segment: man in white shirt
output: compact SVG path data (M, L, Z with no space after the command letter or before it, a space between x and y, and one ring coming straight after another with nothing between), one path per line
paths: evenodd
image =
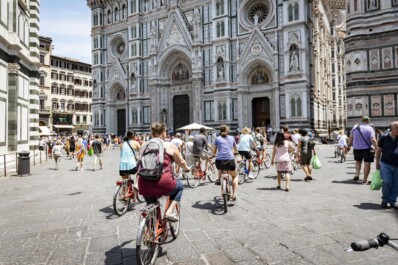
M297 152L298 142L301 137L302 136L298 133L298 129L296 129L295 128L294 133L291 137L292 137L292 140L294 144L295 153Z
M179 151L181 152L181 149L183 141L181 139L181 134L179 133L177 133L175 137L175 139L174 137L171 141L171 143L175 144Z

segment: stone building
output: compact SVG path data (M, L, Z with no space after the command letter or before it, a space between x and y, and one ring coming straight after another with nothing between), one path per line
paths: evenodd
M397 102L398 92L398 0L366 0L362 1L354 0L352 1L347 1L346 7L347 15L347 36L345 40L346 52L345 62L346 66L347 94L347 105L348 127L351 127L360 121L361 116L366 115L371 117L371 121L377 128L387 128L391 122L397 120L398 116Z
M38 86L39 82L38 71L40 66L38 54L39 54L38 47L39 41L38 37L39 27L39 0L32 1L26 0L0 0L0 7L0 114L0 154L18 151L34 149L38 144L39 132L38 124L39 116Z
M40 91L39 95L40 101L40 107L39 111L40 117L40 129L43 135L51 131L61 134L70 134L79 130L90 130L92 119L91 109L92 99L92 86L91 65L69 58L56 56L52 54L52 38L40 37L40 61L41 65L40 72Z
M139 132L147 131L152 121L165 121L168 127L174 129L193 122L201 123L213 127L226 123L233 129L248 126L268 126L278 131L281 124L287 124L291 127L313 128L323 133L333 126L344 125L344 102L339 100L343 92L343 65L336 71L342 60L335 51L342 45L342 36L345 30L344 0L316 0L312 1L296 0L285 1L277 0L210 0L204 1L184 0L87 0L92 13L92 44L94 92L93 103L93 131L123 134L128 127Z

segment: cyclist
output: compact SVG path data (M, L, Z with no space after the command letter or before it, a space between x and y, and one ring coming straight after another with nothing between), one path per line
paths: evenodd
M238 149L239 154L247 159L249 163L249 167L248 168L249 172L248 177L252 179L253 178L252 169L252 160L251 149L253 148L257 153L258 156L259 152L253 139L250 128L246 127L245 126L242 130L242 134L240 137Z
M258 126L255 130L255 133L254 142L256 146L257 150L259 150L264 158L265 152L266 151L264 147L264 143L266 142L266 138L261 134L261 130Z
M170 196L170 205L164 217L170 221L178 221L178 216L172 214L172 211L180 200L183 192L183 186L182 182L174 177L172 170L172 165L173 161L185 171L189 171L190 169L185 162L176 146L173 143L164 141L163 146L165 150L164 154L163 173L158 181L147 180L141 177L138 179L139 193L144 196L147 204L154 203L156 202L158 197L165 196ZM156 122L151 125L152 138L159 138L163 140L166 138L166 129L163 123Z
M348 136L344 134L343 130L341 130L339 131L338 144L338 148L344 149L343 150L344 154L347 154L348 150L349 152L348 141Z
M195 163L200 163L201 159L206 161L205 166L205 171L203 172L207 173L208 165L211 161L209 156L207 152L211 147L208 143L208 141L206 135L206 129L203 127L201 127L198 134L194 136L192 152L195 158Z
M233 179L232 183L233 193L231 197L232 200L236 200L238 184L238 180L236 172L236 166L234 156L237 152L236 143L233 137L228 135L229 129L228 125L220 125L220 136L218 136L214 142L213 147L213 156L216 156L216 160L215 163L218 170L218 178L216 181L216 185L220 185L221 170L227 170Z
M121 146L119 168L119 175L124 179L128 179L130 174L135 174L136 166L138 160L138 156L140 148L140 144L135 140L135 132L131 130L127 132L127 133L123 143ZM137 174L133 181L135 190L138 189ZM101 166L102 169L102 163Z

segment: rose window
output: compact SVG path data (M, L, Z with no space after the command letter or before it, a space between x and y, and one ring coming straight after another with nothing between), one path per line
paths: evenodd
M254 25L256 21L256 19L258 24L262 23L267 17L269 13L269 11L268 6L262 3L258 3L250 8L249 13L249 19Z
M121 42L116 48L117 53L121 55L123 54L125 49L125 45L124 42Z

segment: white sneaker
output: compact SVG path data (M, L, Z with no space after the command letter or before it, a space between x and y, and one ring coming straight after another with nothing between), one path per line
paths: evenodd
M252 173L251 171L248 175L249 180L250 179L253 179L254 178Z

